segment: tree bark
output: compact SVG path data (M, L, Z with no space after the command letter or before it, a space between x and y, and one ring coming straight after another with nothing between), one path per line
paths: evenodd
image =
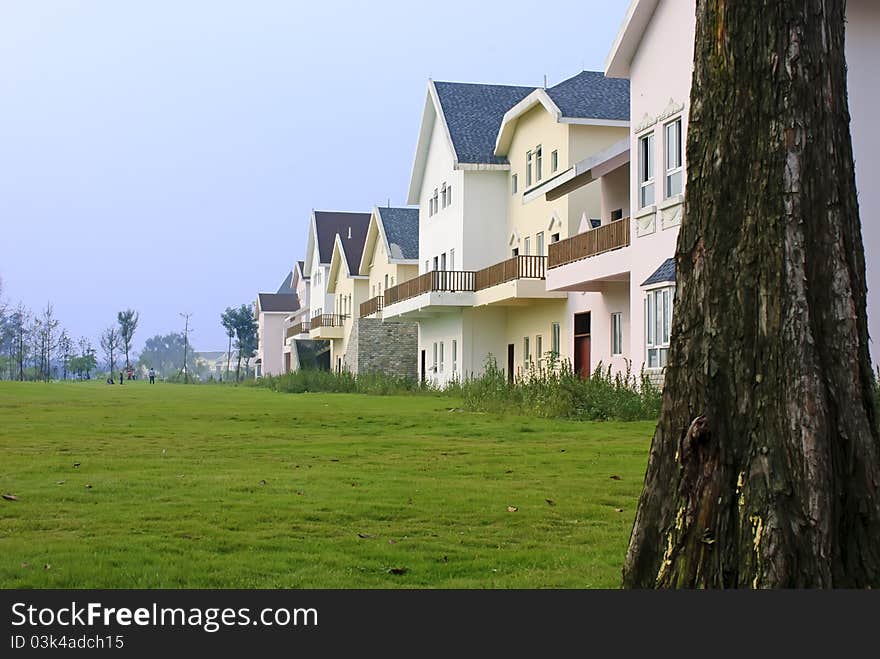
M688 136L686 209L677 244L677 296L663 403L624 567L624 587L880 587L880 446L871 391L872 378L868 347L865 268L854 176L844 60L844 3L827 0L781 0L769 3L698 0L694 68Z

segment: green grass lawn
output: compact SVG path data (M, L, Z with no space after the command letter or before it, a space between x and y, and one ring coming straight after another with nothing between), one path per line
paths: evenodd
M280 394L251 387L81 383L47 384L1 382L0 387L0 493L15 494L17 501L0 500L0 587L73 588L374 588L429 587L458 588L617 587L648 453L653 423L586 423L460 412L457 399L437 396L376 397L356 394Z

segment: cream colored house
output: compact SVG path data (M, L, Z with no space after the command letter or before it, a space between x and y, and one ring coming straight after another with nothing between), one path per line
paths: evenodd
M310 332L311 337L330 340L330 367L338 372L362 373L372 371L413 379L417 378L416 365L417 329L414 322L397 320L382 321L383 292L402 278L407 279L416 272L418 221L417 209L404 208L375 208L366 231L336 235L327 278L327 293L334 298L334 312L313 317Z
M258 345L255 366L255 377L260 377L264 375L278 375L286 372L284 347L285 341L285 319L299 309L299 302L295 294L285 293L258 293L254 310L257 321Z
M419 328L418 360L420 376L440 384L481 372L490 356L511 376L550 351L566 357L573 329L566 316L567 293L547 290L544 281L548 245L589 227L601 212L601 198L597 191L587 190L550 202L534 191L567 169L570 163L620 140L628 131L629 85L624 81L610 80L600 73L584 72L548 89L429 81L408 201L419 206L419 276L385 290L383 317L417 320ZM481 122L473 121L473 108L480 108Z

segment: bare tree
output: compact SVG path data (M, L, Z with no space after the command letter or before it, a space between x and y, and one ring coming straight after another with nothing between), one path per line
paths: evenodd
M844 52L845 4L823 0L780 0L762 3L697 0L694 68L687 150L686 210L676 247L677 297L662 407L624 566L625 587L879 587L880 577L880 447L873 401L866 314L866 274L853 167Z
M42 313L42 317L40 322L41 348L43 354L41 358L41 362L44 366L42 373L46 382L50 381L52 367L51 360L53 352L57 346L57 336L56 332L60 323L54 315L54 310L51 304L47 302L46 306Z
M115 357L121 346L121 339L119 331L116 326L109 326L103 333L101 337L100 344L106 360L109 364L110 376L110 380L113 381L115 370Z
M120 311L117 316L120 332L120 337L125 355L126 371L130 371L130 351L134 334L137 328L139 318L139 314L133 310L129 309L124 311Z

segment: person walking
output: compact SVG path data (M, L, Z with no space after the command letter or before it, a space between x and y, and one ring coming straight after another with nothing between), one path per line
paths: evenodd
M149 370L149 383L154 385L155 381L155 370L151 367Z
M121 370L120 373L119 383L121 386L124 382L124 371Z

